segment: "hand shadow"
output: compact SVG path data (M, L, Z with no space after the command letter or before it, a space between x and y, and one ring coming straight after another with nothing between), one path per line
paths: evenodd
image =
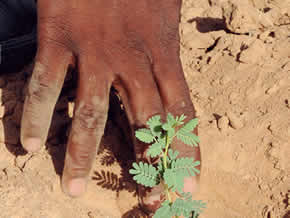
M141 194L137 192L137 185L133 179L131 174L129 174L129 169L132 168L132 164L135 160L135 156L132 139L132 134L128 120L122 104L117 94L116 90L112 87L110 95L110 103L107 123L100 147L97 155L100 156L100 164L105 167L107 167L116 164L120 166L120 171L119 176L109 170L106 171L102 169L94 171L94 175L92 178L98 186L116 192L117 198L119 197L120 192L125 191L133 194L131 195L135 197ZM148 217L138 204L122 214L122 218L129 218L136 217L134 218Z
M20 127L22 111L23 106L24 102L26 82L30 76L32 66L28 66L20 72L16 73L12 73L0 72L0 98L1 102L0 107L0 143L6 146L7 150L12 154L17 157L18 156L26 155L27 153L22 147L20 143ZM18 166L21 171L24 166Z

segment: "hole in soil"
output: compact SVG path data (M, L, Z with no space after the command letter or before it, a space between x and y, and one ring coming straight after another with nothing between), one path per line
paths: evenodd
M275 32L273 31L269 33L269 37L275 38Z
M264 13L266 13L270 11L272 9L268 7L265 7L263 10Z
M222 117L221 115L214 113L213 115L217 121Z

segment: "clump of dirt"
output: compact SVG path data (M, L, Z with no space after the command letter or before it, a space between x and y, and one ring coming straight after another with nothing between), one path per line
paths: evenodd
M199 131L201 139L202 171L200 193L194 197L208 202L208 207L200 218L222 217L227 218L289 218L290 178L290 102L290 6L288 0L250 0L238 1L232 0L202 1L184 0L180 27L181 43L181 58L193 101L200 121ZM136 187L127 171L134 159L132 147L126 133L128 129L124 124L126 120L124 113L112 104L106 129L92 173L87 192L81 199L71 199L62 194L60 187L60 176L63 165L66 137L71 121L70 115L74 94L73 73L68 76L55 112L46 147L36 154L27 154L21 147L19 141L20 122L27 81L31 72L31 66L20 73L0 76L0 204L1 218L21 218L38 217L55 218L142 217L137 202Z

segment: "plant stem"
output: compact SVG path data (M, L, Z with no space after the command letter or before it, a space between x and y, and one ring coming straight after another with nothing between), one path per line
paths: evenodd
M166 138L166 142L165 151L163 157L163 163L164 169L167 169L167 157L169 145L169 137L167 133Z
M167 185L165 184L164 184L167 197L167 199L168 199L171 204L172 202L172 198L171 200L170 192Z
M170 144L169 143L169 137L167 133L166 136L166 141L165 152L163 154L163 163L164 169L167 169L167 159L168 149ZM170 195L170 191L167 185L165 184L164 184L167 197L167 198L170 202L171 204L172 200Z

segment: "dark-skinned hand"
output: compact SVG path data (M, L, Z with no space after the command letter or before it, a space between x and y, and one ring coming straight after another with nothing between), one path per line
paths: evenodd
M62 179L62 187L65 193L73 197L78 196L85 192L89 174L92 165L103 133L107 117L110 87L114 86L120 95L126 111L129 122L133 131L137 128L146 126L146 121L153 115L160 114L164 117L169 112L175 115L186 114L190 120L196 115L189 94L189 90L185 80L179 56L179 23L181 0L113 0L109 1L95 0L71 0L67 1L59 0L38 0L38 50L34 70L31 78L25 103L21 127L21 141L25 149L32 152L36 151L45 144L55 105L63 85L67 70L69 65L76 66L79 73L76 103L71 131L69 136ZM160 199L160 192L157 187L141 199L141 204L153 212L159 205ZM181 152L180 156L190 156L200 160L200 151L181 144L175 144ZM193 192L197 189L198 177L185 178L184 192ZM134 145L137 161L145 157L145 146L134 138Z

